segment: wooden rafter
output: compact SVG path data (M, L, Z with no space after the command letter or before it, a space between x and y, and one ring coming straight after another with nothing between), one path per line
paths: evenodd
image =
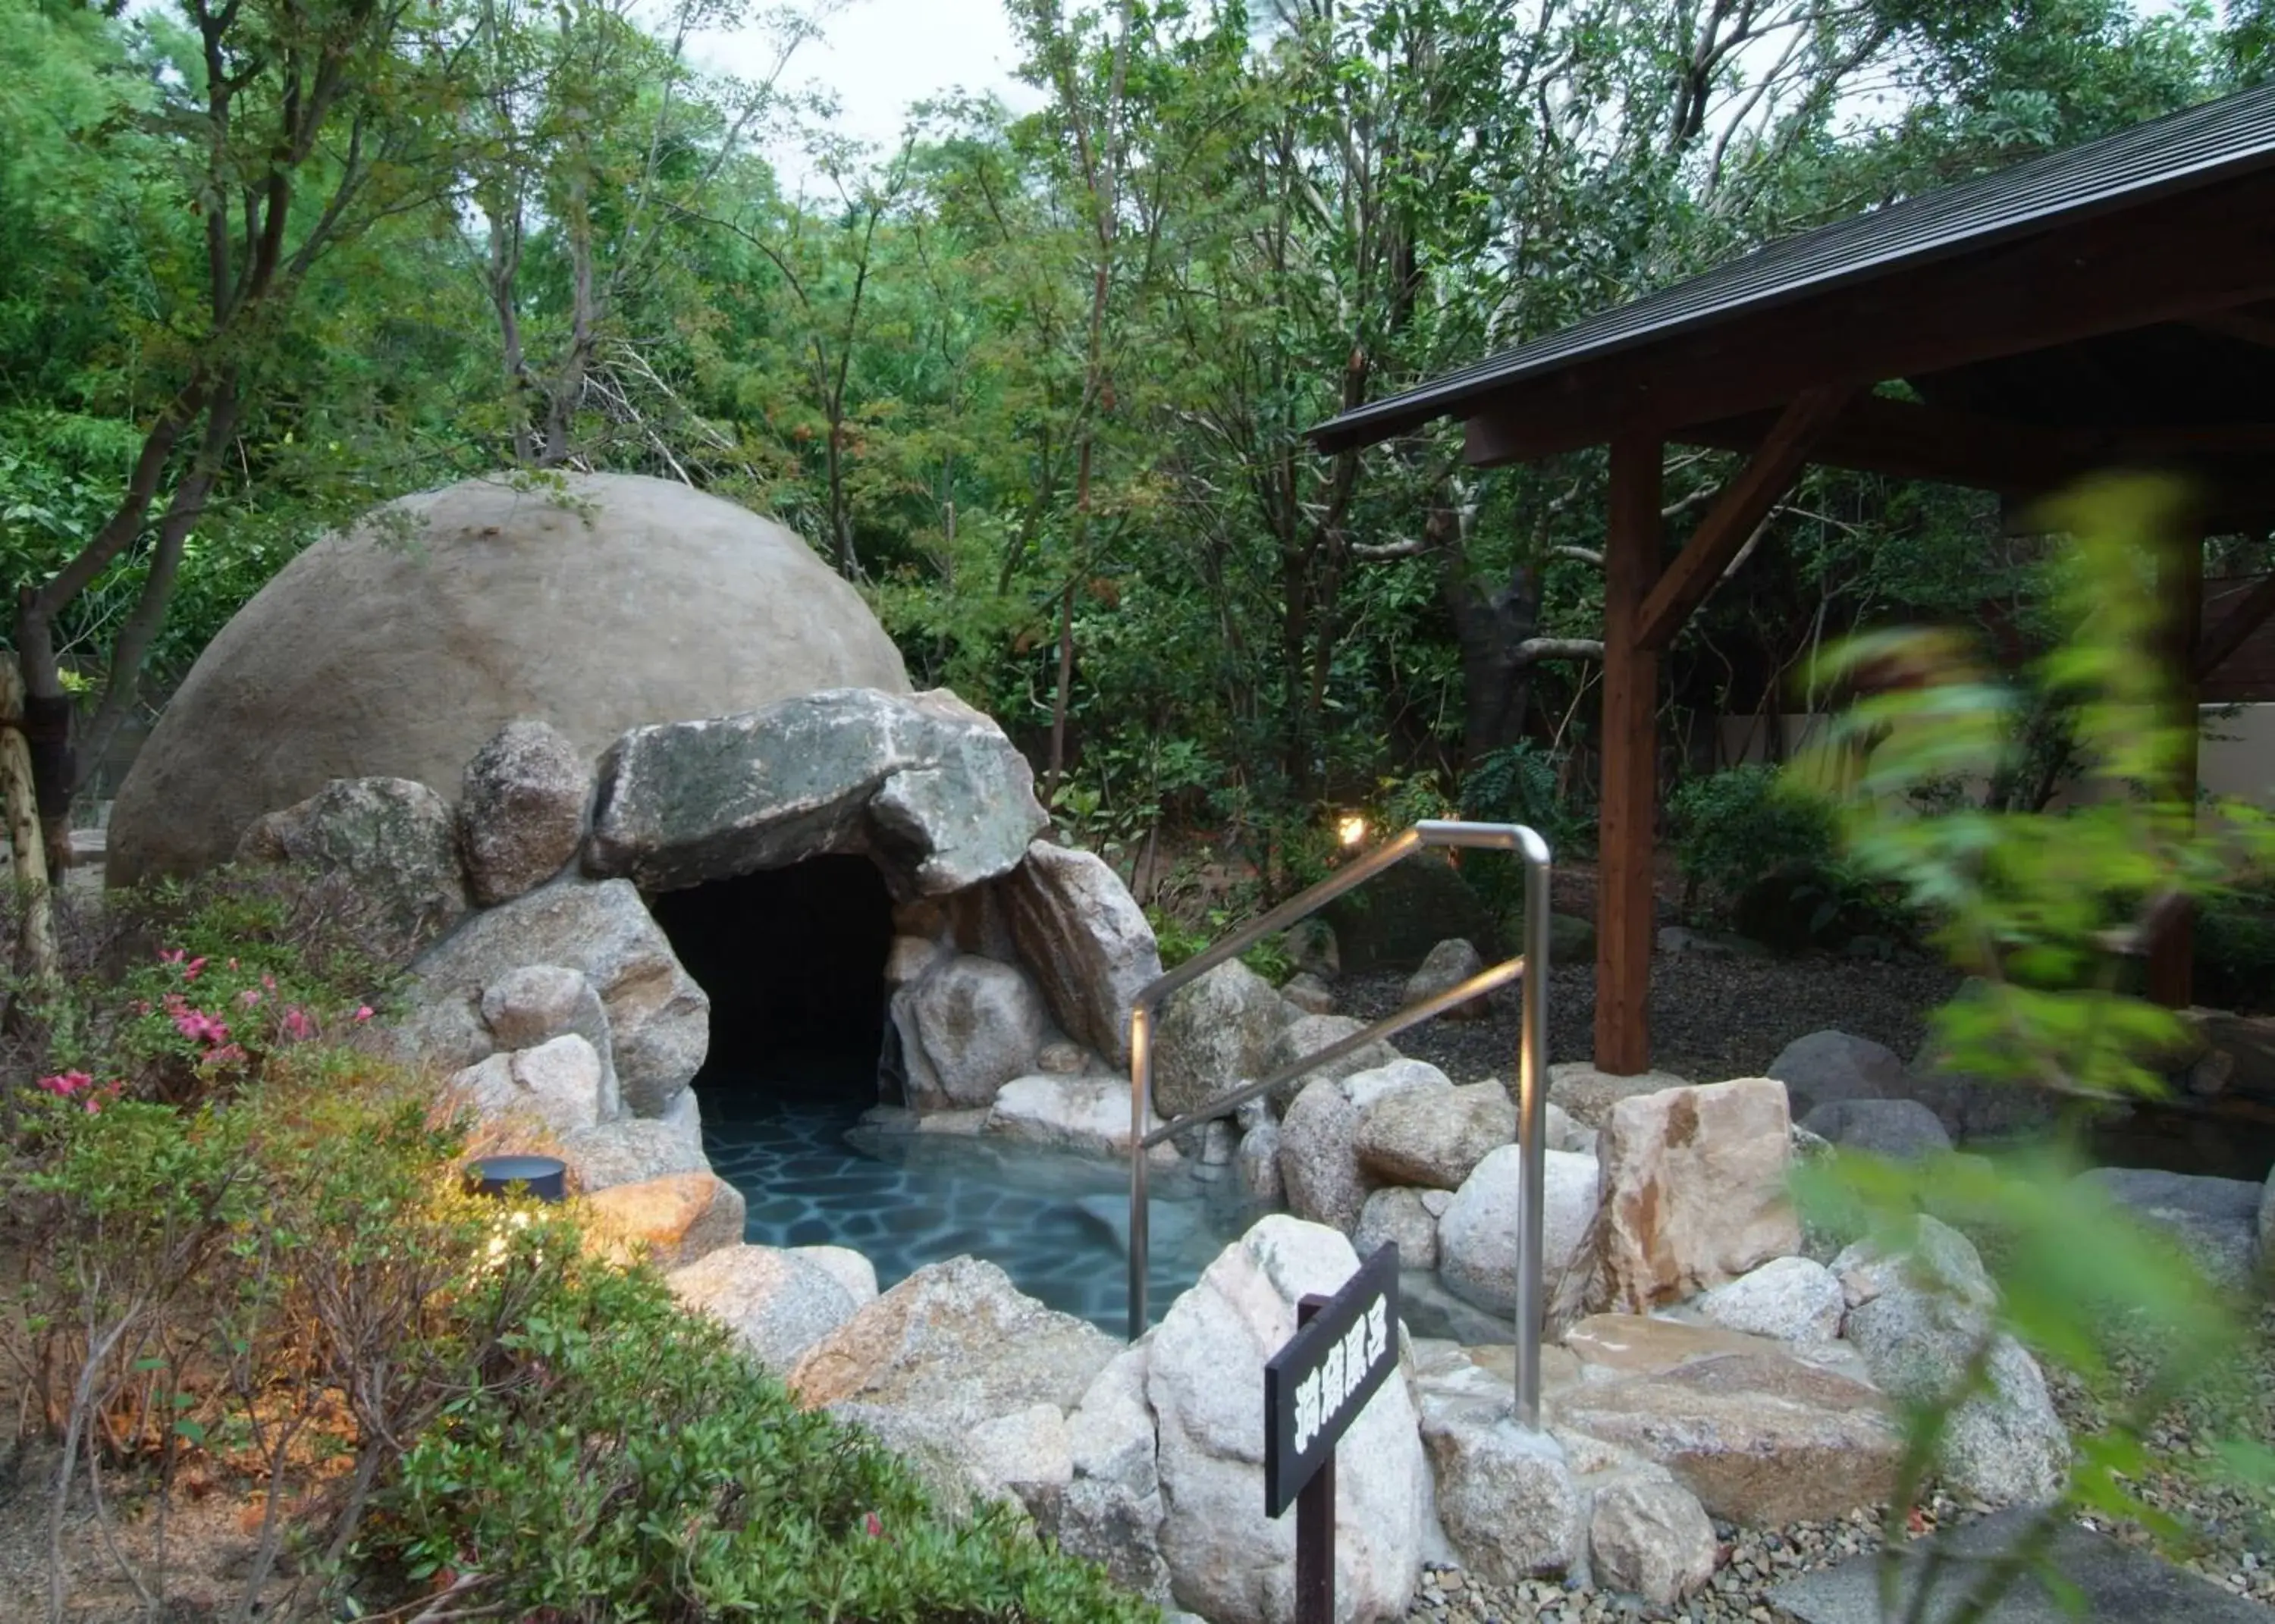
M1662 573L1641 607L1636 635L1642 647L1663 652L1722 577L1744 544L1790 487L1816 442L1856 392L1852 388L1835 387L1805 391L1787 406L1742 469L1725 486L1679 555Z

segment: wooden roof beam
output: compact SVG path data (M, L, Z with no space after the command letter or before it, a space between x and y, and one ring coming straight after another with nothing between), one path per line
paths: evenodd
M2275 298L2275 179L2258 176L2190 191L2137 209L2084 221L1985 252L1960 254L1859 284L1800 294L1783 305L1587 359L1504 387L1477 404L1464 427L1467 457L1478 465L1529 460L1636 434L1671 434L1682 426L1770 409L1809 389L1924 374L2142 327L2194 320Z
M1641 605L1635 632L1640 647L1663 652L1720 579L1743 545L1791 487L1814 445L1840 414L1856 391L1846 387L1806 390L1784 409L1742 469L1725 486L1676 559L1663 571Z
M1993 491L2043 491L2090 461L2092 442L2083 435L1874 395L1852 394L1838 416L1820 430L1808 456L1811 462L1891 477L1921 479ZM1679 442L1746 452L1762 444L1779 418L1775 412L1757 412L1677 428L1668 437Z

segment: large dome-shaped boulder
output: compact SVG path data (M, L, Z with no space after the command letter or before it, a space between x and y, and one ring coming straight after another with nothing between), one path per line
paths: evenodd
M816 691L852 687L906 693L910 684L896 649L857 593L789 530L726 501L675 483L630 475L585 475L525 488L504 478L474 480L390 503L291 561L227 626L195 664L123 783L109 827L109 880L118 885L224 862L253 818L305 800L333 779L389 777L417 781L455 800L469 759L510 720L548 721L592 759L634 726L728 715Z

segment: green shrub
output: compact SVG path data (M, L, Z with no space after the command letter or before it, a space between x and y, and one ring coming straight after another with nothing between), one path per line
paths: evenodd
M2200 1004L2249 1012L2265 1011L2275 999L2275 892L2259 886L2211 898L2203 906L2195 926L2195 997Z
M866 1438L823 1415L800 1409L780 1384L738 1356L722 1328L684 1314L650 1271L566 1270L503 1342L512 1372L425 1433L382 1494L360 1549L363 1561L415 1582L465 1585L464 1598L510 1615L572 1620L769 1620L1133 1621L1154 1616L1153 1608L1115 1590L1100 1573L1038 1544L1005 1507L987 1507L960 1526L935 1514L909 1469Z
M1673 849L1686 883L1686 907L1728 922L1745 935L1787 952L1865 940L1888 950L1913 931L1886 886L1870 881L1841 854L1839 812L1831 802L1795 784L1775 765L1747 764L1682 782L1668 795L1667 807Z
M1592 848L1595 827L1595 811L1583 800L1568 799L1559 789L1564 764L1558 755L1533 740L1524 740L1487 753L1470 765L1461 782L1460 802L1462 816L1476 820L1519 823L1542 835L1558 855Z

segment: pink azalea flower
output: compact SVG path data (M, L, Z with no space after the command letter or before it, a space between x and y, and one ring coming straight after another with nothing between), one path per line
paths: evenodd
M287 1033L296 1039L305 1040L314 1034L315 1024L302 1008L296 1007L289 1009L282 1023Z
M247 989L238 994L241 1007L250 1010L261 1002L262 995L259 989Z
M182 971L185 981L193 981L200 974L208 961L206 957L202 956L185 964Z
M213 1064L242 1063L249 1058L246 1050L238 1044L231 1043L208 1050L204 1057L205 1062Z
M178 964L183 963L185 956L185 950L175 949L173 950L160 950L157 956L160 962L171 964Z
M362 1005L358 1008L352 1017L355 1023L361 1023L372 1020L374 1011L370 1005Z
M43 1077L38 1080L37 1086L60 1098L70 1098L92 1086L94 1079L83 1071L72 1071Z

